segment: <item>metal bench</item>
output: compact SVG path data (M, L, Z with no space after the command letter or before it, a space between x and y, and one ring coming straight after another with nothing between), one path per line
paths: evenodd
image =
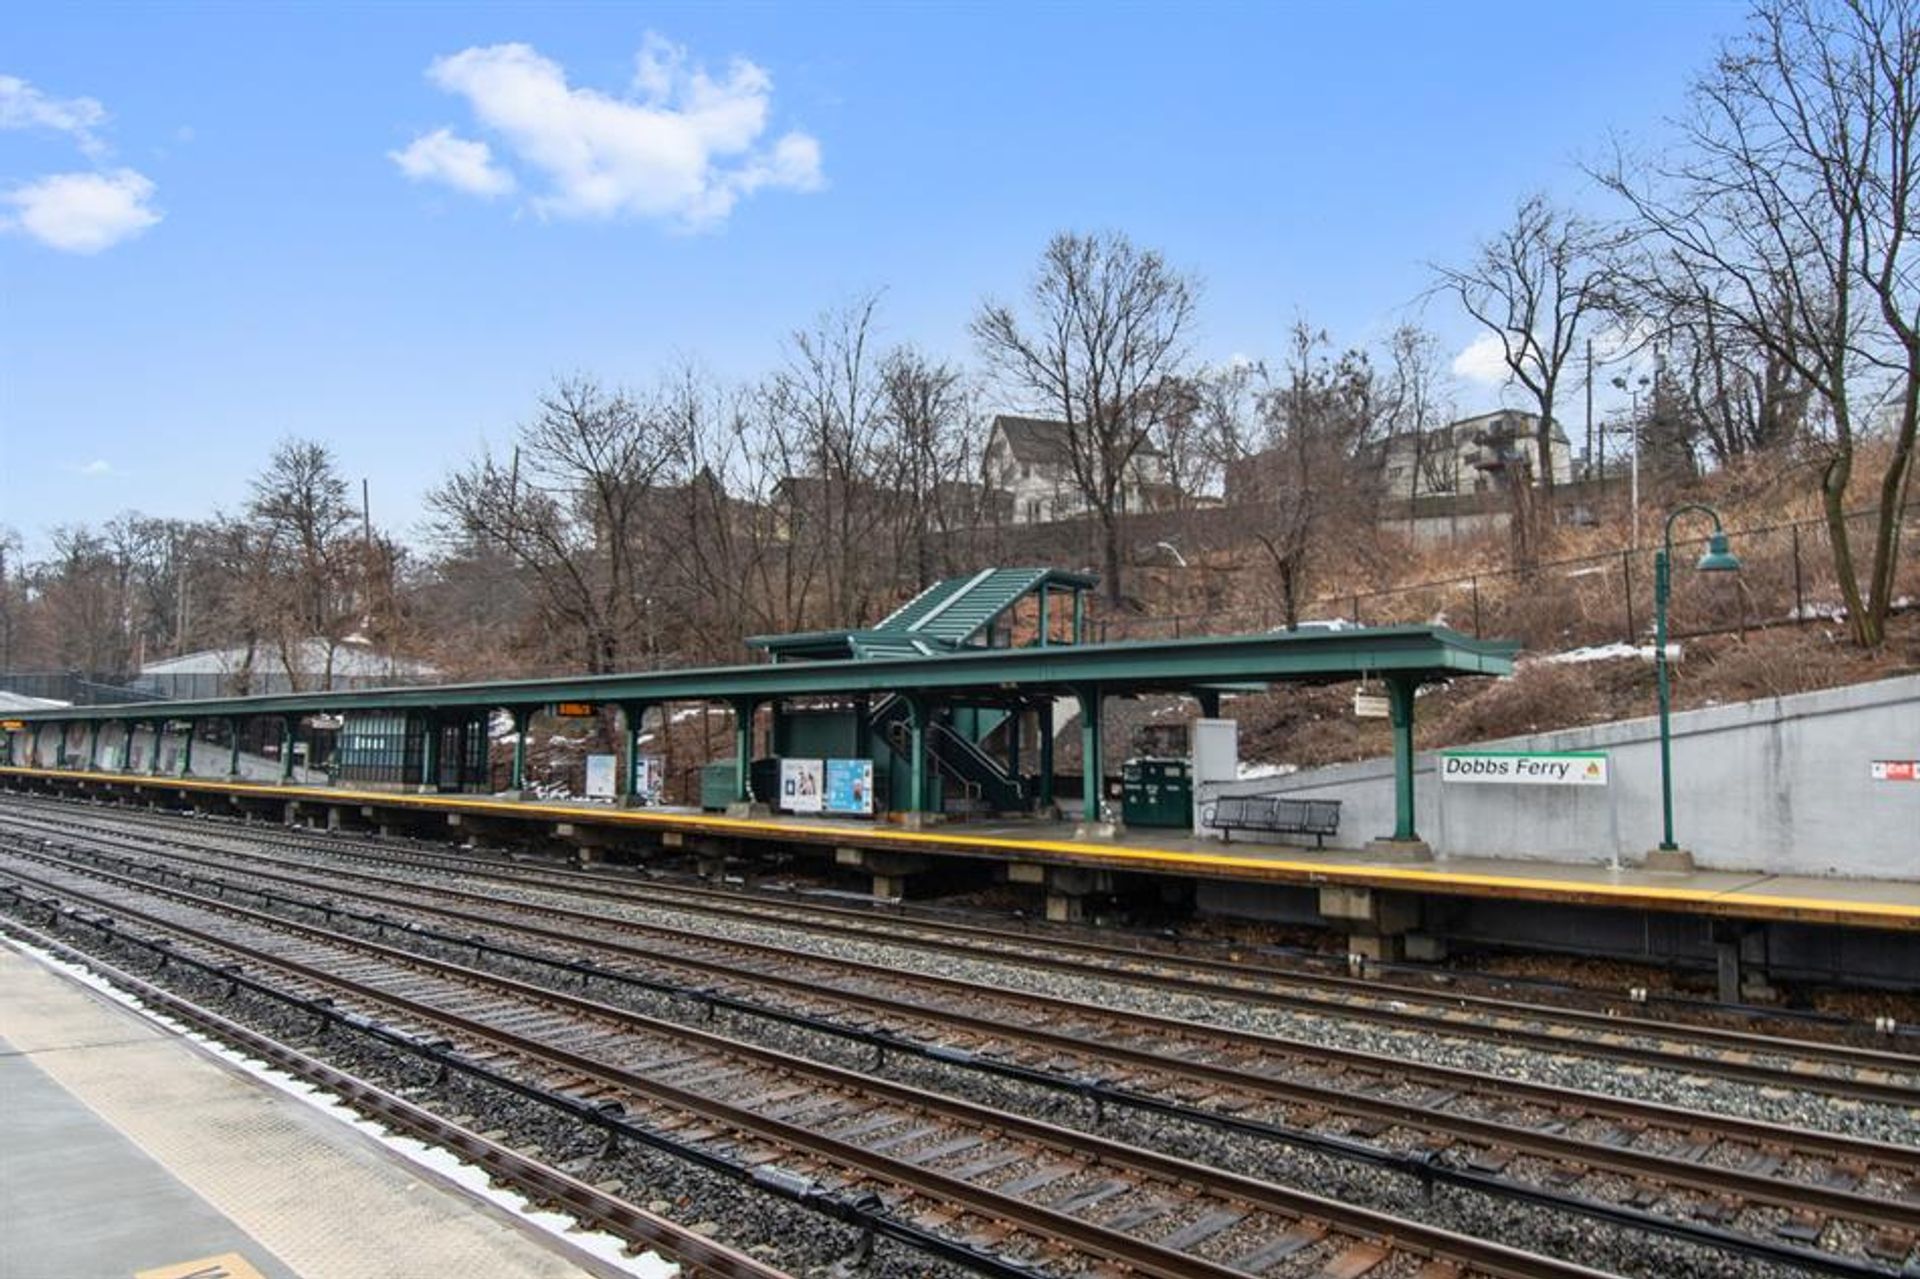
M1269 796L1230 796L1219 798L1202 808L1202 821L1205 826L1221 831L1225 842L1230 842L1232 830L1255 831L1287 835L1313 835L1318 847L1324 847L1324 837L1337 833L1341 801L1320 799L1298 799Z

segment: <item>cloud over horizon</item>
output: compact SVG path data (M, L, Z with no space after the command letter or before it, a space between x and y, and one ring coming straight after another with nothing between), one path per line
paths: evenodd
M430 83L467 101L477 126L497 138L503 151L498 161L487 142L459 137L447 126L423 134L389 156L407 177L490 198L523 184L532 190L528 205L541 218L657 220L685 229L708 229L725 221L741 198L767 188L811 192L824 186L818 139L795 129L765 143L771 112L772 79L755 63L736 57L717 78L679 46L650 33L640 48L628 93L618 95L569 85L564 67L522 42L472 48L435 60L426 71Z
M135 170L125 166L116 169L57 173L19 182L0 194L0 216L0 231L22 233L51 249L78 254L95 254L142 232L160 221L163 215L152 207L155 183ZM96 131L110 119L101 102L89 97L62 99L50 97L19 76L0 75L0 130L44 129L66 135L87 159L103 162L112 150Z

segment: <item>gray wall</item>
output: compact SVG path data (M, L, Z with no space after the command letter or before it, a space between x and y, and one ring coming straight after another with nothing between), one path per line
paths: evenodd
M1861 685L1678 713L1672 717L1676 839L1705 868L1804 874L1910 878L1920 873L1920 783L1875 782L1869 777L1871 760L1920 758L1920 674ZM1604 863L1637 859L1660 841L1658 720L1648 718L1476 744L1490 750L1540 751L1607 750L1611 783L1603 788L1439 783L1431 751L1416 757L1416 814L1419 831L1439 856L1486 856ZM1353 849L1393 829L1392 763L1383 759L1205 788L1205 795L1260 793L1342 799L1341 833L1328 844Z

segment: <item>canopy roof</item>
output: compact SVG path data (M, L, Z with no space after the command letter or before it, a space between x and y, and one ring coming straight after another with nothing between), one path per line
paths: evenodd
M1517 643L1476 640L1442 626L1390 627L1018 648L965 647L932 655L918 654L542 679L15 711L8 717L25 721L74 721L269 715L393 709L534 708L563 701L644 704L666 701L747 701L913 691L952 701L1003 701L1014 695L1053 695L1087 687L1107 694L1152 691L1176 692L1282 683L1325 683L1391 674L1429 682L1461 675L1509 675Z

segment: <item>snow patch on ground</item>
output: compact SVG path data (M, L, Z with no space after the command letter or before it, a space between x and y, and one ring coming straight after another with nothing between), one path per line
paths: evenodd
M1299 765L1284 763L1253 763L1242 760L1237 767L1238 780L1257 780L1290 775L1299 771Z

